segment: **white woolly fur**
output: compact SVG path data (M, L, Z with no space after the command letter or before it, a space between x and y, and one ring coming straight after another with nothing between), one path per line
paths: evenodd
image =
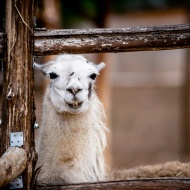
M68 55L62 55L57 58L53 64L54 68L60 68L62 63L62 69L67 78L69 80L58 84L65 85L69 83L72 77L69 77L73 71L79 78L79 80L83 86L81 93L81 96L86 96L81 100L88 101L88 106L83 103L85 105L85 109L80 108L80 111L73 113L73 109L70 111L68 107L60 111L60 107L66 107L65 102L61 101L58 109L54 103L54 98L51 94L53 89L52 85L56 85L53 80L49 85L44 96L43 111L42 124L39 137L38 157L37 168L42 166L41 170L38 176L38 182L55 184L62 183L70 183L91 182L105 180L105 166L103 154L103 151L106 146L106 140L105 131L107 130L105 124L105 112L100 102L93 89L90 98L88 97L88 93L82 93L87 88L83 82L86 76L87 82L90 80L86 74L84 67L85 65L90 66L82 56ZM48 68L42 68L43 72L46 73L50 72L52 66L48 66ZM65 93L67 87L63 85L63 89L58 94ZM73 62L77 62L78 66L76 70L75 66L72 71ZM60 59L63 62L56 67L57 61L59 62ZM68 73L64 72L64 66L65 68ZM70 60L68 65L66 60ZM99 72L99 69L93 71ZM67 97L66 93L63 98ZM61 77L60 71L59 73L59 77ZM39 65L36 66L41 69ZM93 81L90 81L93 84Z
M91 182L105 180L106 176L103 152L106 145L106 139L105 132L107 129L105 125L105 114L102 105L93 89L95 78L94 74L98 74L100 70L104 67L104 64L94 65L88 62L84 57L76 55L60 55L55 61L42 65L35 64L47 77L50 77L50 83L46 91L44 99L43 110L42 124L38 141L38 151L39 155L36 169L37 168L41 167L41 169L37 179L39 183L59 184L66 183L70 183ZM186 177L190 176L190 163L170 162L163 164L150 166L138 167L133 169L123 170L117 170L112 172L108 179L115 179L113 180L159 177L173 177L177 176Z

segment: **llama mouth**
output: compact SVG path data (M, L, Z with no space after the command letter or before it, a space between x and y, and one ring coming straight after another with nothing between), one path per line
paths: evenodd
M84 102L80 102L74 101L75 102L71 103L66 102L67 104L70 108L77 109L81 107L83 103Z

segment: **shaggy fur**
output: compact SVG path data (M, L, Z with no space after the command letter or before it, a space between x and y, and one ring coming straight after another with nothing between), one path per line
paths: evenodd
M146 166L142 166L126 170L121 170L115 171L112 175L111 179L117 180L136 179L150 178L167 177L189 177L190 175L190 164L188 163L181 163L177 161L172 161L174 162L167 162L163 164L151 165Z
M106 145L105 131L107 130L105 124L105 114L102 106L93 89L96 74L103 68L103 64L93 65L81 56L73 55L61 55L53 62L51 62L43 66L35 65L47 76L51 78L50 83L46 91L44 99L42 124L40 133L39 146L38 150L39 156L37 164L37 168L42 166L38 179L38 183L49 183L53 184L66 183L92 182L106 179L103 151ZM148 166L144 166L126 170L120 170L113 172L111 176L109 175L107 179L119 180L145 178L168 177L190 177L190 163L184 164L177 162L169 162L164 164Z
M62 101L58 99L55 93L62 88L62 91L58 92L59 96L63 96L62 98L66 100L72 96L72 92L69 92L64 95L66 87L70 85L71 89L73 84L72 81L78 78L78 84L82 85L80 93L85 90L85 82L81 82L86 76L85 80L93 86L93 81L88 78L89 74L89 66L85 59L79 56L62 55L53 64L53 66L48 66L48 69L43 67L43 72L47 73L54 68L54 73L58 67L62 67L66 81L60 82L62 75L58 72L60 79L53 79L46 91L44 99L42 124L40 134L39 151L38 149L39 156L37 164L37 168L42 166L41 170L38 176L38 183L47 183L56 184L65 182L66 183L92 182L94 181L105 180L105 167L103 155L103 151L106 145L106 141L105 132L106 128L104 123L105 121L105 117L104 110L93 89L91 89L91 94L89 98L88 92L87 92L79 97L75 96L75 101L85 96L86 101L90 98L90 99L84 110L80 106L80 114L72 108L71 109ZM81 70L84 70L84 73L78 71L76 65L72 65L75 61L79 68L81 64ZM54 88L57 84L58 88L54 93ZM86 85L86 90L88 91L88 85ZM65 63L69 60L69 64ZM88 68L85 70L85 66ZM95 69L97 73L99 71ZM53 92L54 96L51 96Z

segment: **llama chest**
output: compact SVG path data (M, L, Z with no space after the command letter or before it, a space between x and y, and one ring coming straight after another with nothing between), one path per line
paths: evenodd
M44 143L49 143L48 147L51 147L52 150L50 151L51 153L50 155L48 154L49 150L47 150L47 154L46 155L47 157L51 157L51 159L47 159L51 161L52 161L58 165L72 166L84 160L83 157L89 157L89 155L93 155L88 153L95 151L94 152L95 155L96 149L96 142L92 135L93 133L90 129L82 128L73 128L71 129L66 130L62 131L54 131L54 136L51 132L51 137L53 136L53 138L49 139L44 139ZM95 149L93 150L92 151L93 146Z

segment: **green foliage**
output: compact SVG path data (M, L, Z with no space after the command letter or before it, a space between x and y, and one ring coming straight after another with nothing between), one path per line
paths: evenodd
M71 28L76 24L84 20L94 20L98 13L98 1L96 0L73 0L66 0L62 1L62 10L64 23L63 24L65 28Z
M158 9L156 10L162 9L160 10L166 9L178 7L190 7L190 3L189 0L153 0L111 0L112 10L113 11L120 13L131 11L140 10L151 10Z
M190 7L190 3L189 0L136 0L62 0L63 20L63 24L64 28L71 28L77 24L85 20L89 20L90 21L95 22L102 7L105 9L105 7L111 11L119 13L123 13L132 11L143 10L161 10L178 7L183 7L185 8ZM104 3L108 3L108 6L100 6Z

